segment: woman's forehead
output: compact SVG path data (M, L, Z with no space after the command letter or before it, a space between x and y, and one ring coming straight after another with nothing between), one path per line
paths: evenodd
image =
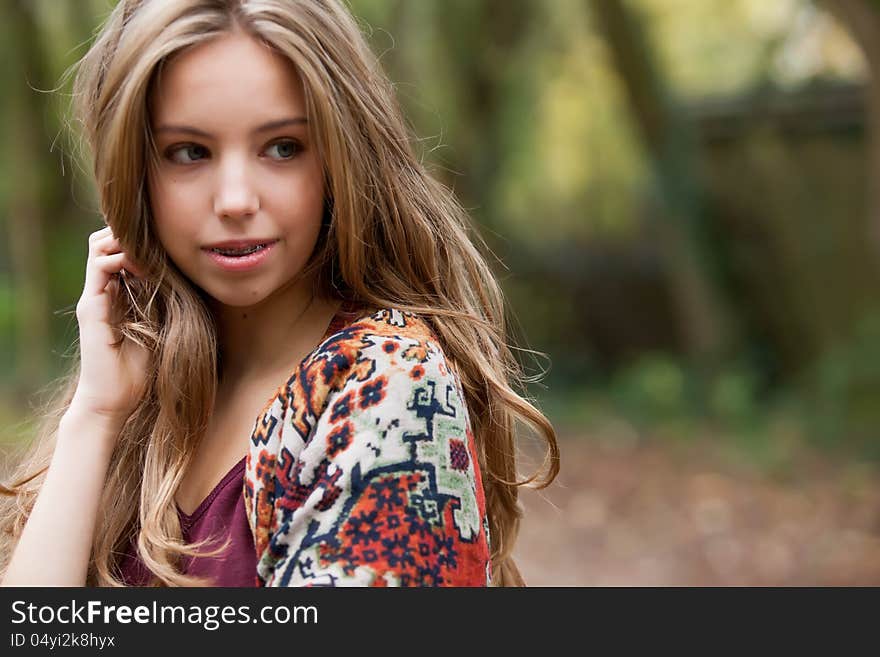
M237 30L186 50L174 57L164 66L155 86L150 100L154 123L193 121L216 123L221 127L230 121L236 124L251 123L255 126L284 117L306 117L306 104L301 81L294 66L289 60L258 40Z

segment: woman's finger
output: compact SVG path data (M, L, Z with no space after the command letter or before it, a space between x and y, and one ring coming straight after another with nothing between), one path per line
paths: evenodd
M96 240L90 244L90 256L95 257L102 255L111 255L122 252L122 248L117 238L111 234L108 234L104 237ZM126 257L123 267L126 271L140 278L143 278L143 272L134 262L131 258Z
M112 234L112 229L108 226L104 228L96 231L95 231L90 234L88 238L88 241L90 248L93 243L98 241Z
M90 254L94 255L103 254L111 254L117 252L122 251L121 245L116 237L111 234L90 243Z
M83 291L85 296L96 296L103 293L113 274L119 273L126 259L126 255L122 252L114 254L97 256L90 258L87 266L86 275Z

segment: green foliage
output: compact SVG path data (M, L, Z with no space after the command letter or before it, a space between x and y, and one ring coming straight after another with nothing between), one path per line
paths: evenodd
M807 392L805 414L810 420L810 436L820 444L850 443L880 459L880 444L877 440L877 433L880 426L880 330L880 311L867 315L859 321L851 339L840 343L821 356L813 367L808 371L805 388Z
M626 416L641 424L648 426L658 421L668 420L686 415L688 398L686 377L683 368L670 357L662 355L651 355L641 359L633 365L625 369L615 377L611 385L612 397Z
M711 414L725 424L747 430L755 425L760 412L757 396L758 381L755 373L752 369L744 367L728 369L717 376L713 384L709 398L709 406Z
M539 403L561 435L599 441L610 449L630 449L635 443L654 442L675 447L719 450L729 458L781 478L799 475L791 469L800 456L817 449L828 457L872 467L880 464L880 458L875 439L859 438L853 419L859 417L843 392L850 389L852 378L841 377L839 366L823 365L827 386L837 392L822 391L817 399L804 391L786 390L762 394L757 380L748 368L733 367L717 376L709 396L709 407L698 407L694 401L693 389L695 382L685 367L669 356L653 355L635 363L615 377L611 384L558 386L553 384L537 393ZM875 429L880 421L874 410L861 429Z

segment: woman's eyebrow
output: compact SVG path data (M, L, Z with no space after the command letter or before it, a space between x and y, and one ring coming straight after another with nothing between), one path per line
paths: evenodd
M268 122L256 127L252 132L256 134L273 130L283 127L309 123L306 117L293 117ZM207 138L211 138L212 134L191 126L170 124L162 124L156 128L155 133L170 132L185 133Z

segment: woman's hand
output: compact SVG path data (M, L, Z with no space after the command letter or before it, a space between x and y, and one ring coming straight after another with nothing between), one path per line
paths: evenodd
M128 339L117 345L119 334L110 324L111 308L116 295L120 293L121 286L115 275L123 270L136 276L142 276L137 267L122 250L110 227L91 233L83 293L76 307L76 316L78 321L81 364L79 381L71 406L81 412L98 414L121 425L133 412L145 391L147 366L149 353L146 349Z
M147 349L127 340L118 345L118 332L110 325L111 309L121 286L115 276L123 269L140 277L137 267L126 257L109 228L91 234L84 289L76 309L80 337L81 369L77 388L70 406L59 424L53 456L38 495L14 551L2 582L4 586L82 586L86 584L94 533L108 467L123 424L137 406L146 388Z

